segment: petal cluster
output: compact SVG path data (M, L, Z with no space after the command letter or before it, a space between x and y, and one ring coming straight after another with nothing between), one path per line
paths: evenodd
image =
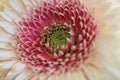
M69 69L79 67L80 62L84 63L84 62L89 56L93 51L92 52L93 43L95 43L95 38L97 34L96 29L98 28L97 27L94 21L94 18L84 6L84 5L79 2L81 1L73 0L67 0L59 2L55 1L53 3L49 1L47 2L43 1L42 4L32 11L30 16L28 18L24 18L23 20L19 22L20 27L17 35L19 40L18 42L17 49L17 50L22 61L26 63L34 70L45 72L52 71L61 71L65 72L71 70ZM44 42L40 39L44 39L45 36L43 36L44 32L48 30L52 25L56 25L59 24L66 25L64 26L69 28L69 29L68 33L70 34L70 38L67 38L67 44L63 45L62 46L62 47L53 49L50 45L51 44L43 43ZM58 28L59 30L59 25Z

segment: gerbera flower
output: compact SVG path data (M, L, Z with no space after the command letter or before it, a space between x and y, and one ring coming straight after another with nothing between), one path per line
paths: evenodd
M120 50L119 51L120 45L119 41L120 39L120 22L119 24L120 16L120 11L119 0L10 0L10 2L0 14L1 19L0 20L0 80L119 80L120 78L119 73L120 75L120 60L119 56Z

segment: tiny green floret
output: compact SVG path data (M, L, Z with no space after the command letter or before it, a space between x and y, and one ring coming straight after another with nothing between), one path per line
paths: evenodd
M50 45L52 48L61 47L63 45L67 44L67 38L69 38L70 37L69 30L66 26L60 25L56 25L58 26L54 26L50 31L49 29L49 41L48 41Z

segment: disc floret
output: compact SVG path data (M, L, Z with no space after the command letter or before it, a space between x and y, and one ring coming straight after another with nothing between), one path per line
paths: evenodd
M61 45L66 45L67 43L67 38L71 37L70 36L69 32L69 28L63 25L56 25L52 26L52 27L49 31L48 29L48 34L49 38L47 42L49 43L52 48L59 47L63 46Z

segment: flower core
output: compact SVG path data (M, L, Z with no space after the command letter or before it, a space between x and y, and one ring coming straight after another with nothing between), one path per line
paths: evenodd
M62 47L61 46L66 44L67 42L67 38L71 37L70 36L69 32L68 34L69 28L63 25L58 24L56 25L52 25L52 29L51 27L44 35L42 39L43 39L44 43L46 43L47 45L47 42L50 46L50 48L51 46L53 50L54 49L58 47ZM44 44L44 45L45 45L46 44Z
M65 72L69 71L73 69L74 70L78 68L82 61L83 64L84 62L88 57L89 59L89 54L91 54L91 53L94 41L95 43L96 31L97 27L95 23L94 18L83 4L81 4L79 0L67 0L58 2L53 0L53 2L51 1L46 1L48 2L43 1L41 5L38 7L32 10L30 14L30 17L25 18L21 21L19 23L20 27L17 36L18 36L18 40L17 51L19 54L20 59L24 62L28 64L29 67L36 71L41 72L47 73L51 71L56 72Z

